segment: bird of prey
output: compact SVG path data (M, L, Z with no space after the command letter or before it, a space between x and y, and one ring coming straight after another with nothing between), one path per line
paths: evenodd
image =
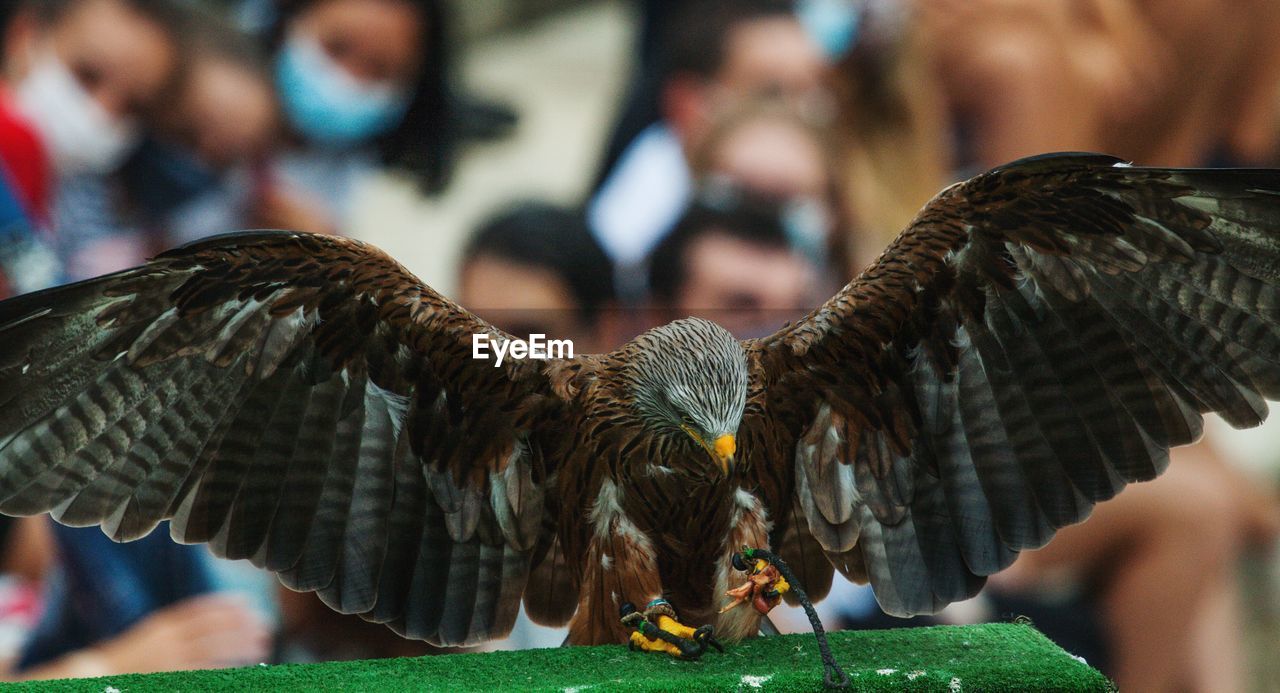
M823 306L767 338L739 341L712 322L686 318L648 331L611 353L559 359L474 360L473 336L512 339L421 283L389 256L356 240L278 231L235 233L165 252L141 267L0 302L0 511L20 516L47 512L69 526L99 525L115 540L135 540L168 519L172 536L275 571L288 588L317 592L328 605L440 645L465 645L508 633L522 603L534 622L570 625L570 643L627 642L619 608L633 602L676 638L711 629L727 642L756 633L761 615L751 607L720 612L726 590L742 581L731 558L743 546L774 547L815 598L827 592L834 571L871 586L883 610L896 615L927 613L977 593L986 578L1135 481L1153 479L1168 465L1168 448L1196 440L1208 411L1241 428L1262 422L1266 398L1280 398L1280 171L1142 168L1099 154L1059 154L1021 160L944 189L875 262Z

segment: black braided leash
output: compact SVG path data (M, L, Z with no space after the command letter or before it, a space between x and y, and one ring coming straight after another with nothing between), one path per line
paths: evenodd
M824 628L810 600L788 565L777 555L765 549L753 548L743 548L742 555L749 560L761 559L775 566L791 586L791 590L805 611L818 643L824 667L823 681L825 686L832 689L847 689L850 683L849 678L835 660L830 648Z

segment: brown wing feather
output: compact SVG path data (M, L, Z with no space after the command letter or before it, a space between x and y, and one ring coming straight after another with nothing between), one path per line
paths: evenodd
M332 608L389 624L400 633L446 645L474 642L506 633L514 621L536 547L555 526L546 509L547 481L556 461L541 454L559 432L554 416L563 402L552 393L539 363L510 360L501 368L471 358L471 335L506 336L424 286L386 254L353 240L282 232L255 232L219 237L164 254L141 268L0 303L0 511L22 515L49 511L67 525L96 525L120 541L140 537L168 518L175 539L210 543L217 554L268 566L292 589L317 591Z
M1201 433L1201 413L1216 411L1235 426L1255 426L1265 416L1263 397L1280 399L1280 172L1265 170L1192 170L1137 168L1101 155L1048 155L1004 166L940 193L871 268L810 316L766 339L750 343L758 416L746 419L752 468L775 517L785 517L794 497L809 531L846 575L869 578L884 609L901 615L928 612L977 592L987 576L1010 564L1020 549L1041 546L1059 528L1087 517L1094 503L1115 495L1127 482L1153 478L1166 467L1169 447L1191 442Z

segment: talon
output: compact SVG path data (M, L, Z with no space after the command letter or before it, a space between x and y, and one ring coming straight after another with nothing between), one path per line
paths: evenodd
M715 638L713 626L707 624L696 629L693 635L693 639L702 649L705 652L707 645L710 645L723 654L724 650L723 645Z
M629 649L647 652L662 652L681 659L689 658L686 652L690 647L681 647L675 643L669 642L660 637L650 638L643 634L639 629L631 633L628 642ZM656 630L651 624L645 623L650 628Z
M701 655L703 651L700 646L692 641L672 634L646 622L643 626L643 630L632 632L631 641L643 651L664 652L679 659L688 660L697 660Z
M700 646L688 640L680 639L682 643L678 646L680 651L680 658L685 660L694 661L698 660L703 653L704 649Z

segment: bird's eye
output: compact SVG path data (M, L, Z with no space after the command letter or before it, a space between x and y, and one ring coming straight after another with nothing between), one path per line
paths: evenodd
M681 414L680 419L679 429L692 438L697 439L700 437L699 428L693 420L689 416Z

